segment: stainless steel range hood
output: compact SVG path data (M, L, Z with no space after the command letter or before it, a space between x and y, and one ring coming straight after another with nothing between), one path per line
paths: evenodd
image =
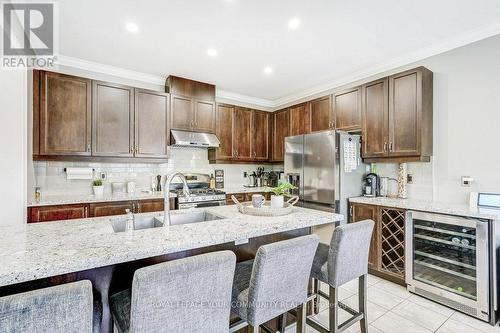
M171 130L172 140L172 145L175 146L204 147L202 148L215 148L219 147L220 143L216 135L209 133L195 132L176 130Z

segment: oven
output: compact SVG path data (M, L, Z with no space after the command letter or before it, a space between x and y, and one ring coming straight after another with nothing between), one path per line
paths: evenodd
M406 281L408 290L415 293L485 321L490 321L492 315L490 303L490 285L489 222L485 220L422 212L408 211L406 222Z
M201 201L197 202L181 203L178 204L178 208L181 210L183 209L198 208L209 207L220 206L225 205L225 200L214 200L212 201Z

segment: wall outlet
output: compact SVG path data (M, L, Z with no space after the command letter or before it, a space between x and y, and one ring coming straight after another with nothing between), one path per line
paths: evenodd
M474 178L467 176L462 176L461 179L461 183L463 187L470 187L473 182L474 182Z
M102 180L106 180L107 176L106 172L102 172L99 174L99 178Z
M413 175L411 174L407 174L407 183L409 184L413 184Z

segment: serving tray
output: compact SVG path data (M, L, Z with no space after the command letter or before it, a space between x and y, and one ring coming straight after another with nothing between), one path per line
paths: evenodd
M276 216L281 216L289 214L293 211L293 207L298 201L299 197L295 196L286 201L283 208L274 208L270 207L270 202L266 202L262 207L258 208L253 207L252 202L246 202L240 203L233 194L231 198L236 205L240 213L248 215L259 216L269 216L267 217Z

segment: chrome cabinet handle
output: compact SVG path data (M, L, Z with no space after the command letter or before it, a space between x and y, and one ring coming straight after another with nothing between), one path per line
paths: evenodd
M349 214L352 219L353 219L353 206L351 205L349 209Z
M88 207L84 207L84 217L87 218L88 218Z
M89 144L87 144L87 152L90 152L91 150L91 145Z
M383 152L387 152L387 142L384 142L383 151Z
M393 152L393 142L389 142L389 151L392 152Z

